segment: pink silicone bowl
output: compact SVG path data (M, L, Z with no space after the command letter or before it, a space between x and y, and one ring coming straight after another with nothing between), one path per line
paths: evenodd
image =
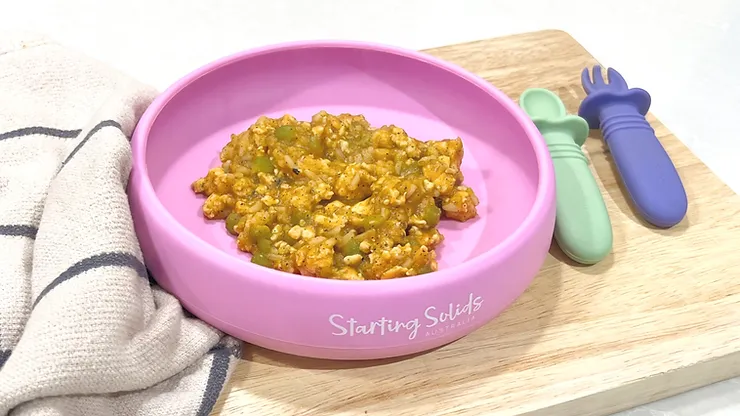
M134 163L129 192L136 229L148 268L161 286L179 298L191 313L237 338L268 348L297 355L335 359L373 359L416 353L454 341L487 323L505 309L526 289L544 262L554 229L554 174L548 151L538 131L516 104L490 84L458 67L421 53L380 45L349 42L303 42L260 48L220 59L185 76L159 96L142 117L132 139ZM466 184L474 188L480 200L479 218L466 223L443 221L440 227L446 239L438 251L440 270L432 274L384 281L336 281L283 273L251 264L249 254L239 252L221 222L207 222L199 212L203 200L192 193L190 183L218 163L218 154L232 133L243 131L261 115L276 116L288 113L305 120L322 109L332 113L362 113L375 126L394 123L421 140L461 136L465 149L463 168Z

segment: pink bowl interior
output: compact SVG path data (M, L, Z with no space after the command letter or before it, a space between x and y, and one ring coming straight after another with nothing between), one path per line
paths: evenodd
M259 54L214 69L183 88L163 108L156 118L148 135L146 158L148 175L158 198L175 219L204 241L248 263L250 255L237 251L233 237L227 234L222 223L206 221L200 213L202 199L192 193L189 185L219 163L219 151L228 141L231 134L243 131L261 115L276 117L288 113L305 121L321 109L329 112L362 114L374 125L394 124L405 129L411 136L422 140L461 137L465 148L463 167L465 183L474 189L480 199L479 218L465 223L446 220L439 226L446 239L438 251L440 268L453 266L486 252L501 242L519 227L529 213L535 200L539 174L534 149L523 128L505 107L484 90L442 67L386 51L339 46L311 48L285 48Z

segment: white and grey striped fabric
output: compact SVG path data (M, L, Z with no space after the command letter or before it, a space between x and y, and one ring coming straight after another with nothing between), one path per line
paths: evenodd
M185 313L176 299L151 284L133 228L125 189L132 162L128 140L137 120L157 92L97 62L41 38L0 33L0 415L28 416L209 415L238 357L241 344Z

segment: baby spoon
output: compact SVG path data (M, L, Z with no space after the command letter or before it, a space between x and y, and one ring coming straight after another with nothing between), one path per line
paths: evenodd
M567 114L565 107L557 95L547 89L533 88L524 92L519 99L520 107L527 113L541 133L548 147L554 166L556 182L556 213L555 238L561 249L572 259L583 264L593 264L599 262L611 251L613 238L611 222L600 190L590 170L587 159L581 149L589 132L588 123L581 117Z

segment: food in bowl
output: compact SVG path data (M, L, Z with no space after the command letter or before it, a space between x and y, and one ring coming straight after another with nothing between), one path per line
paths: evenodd
M540 133L522 109L494 86L460 68L424 54L387 46L343 41L290 43L241 52L205 65L177 81L146 109L132 137L133 167L128 189L134 223L146 264L156 282L179 299L183 307L202 320L250 344L295 355L348 360L388 358L417 353L448 344L484 326L515 301L530 284L548 256L555 220L555 182L551 157ZM396 124L416 138L463 137L466 152L462 165L466 185L475 190L478 217L467 222L443 221L437 226L446 239L437 249L438 272L395 279L350 281L291 274L250 263L250 256L236 248L236 239L224 230L223 222L206 219L202 212L203 199L194 196L190 185L210 167L222 164L218 156L230 134L245 130L263 114L276 119L287 113L307 121L321 109L333 114L348 112L362 114L375 125ZM542 299L527 297L524 307L543 308Z
M476 217L479 201L472 189L463 185L462 163L464 150L461 138L421 141L410 137L402 128L392 125L373 129L363 115L340 114L332 115L320 110L307 123L287 114L279 118L261 117L244 132L233 135L220 154L221 165L209 170L206 176L196 180L192 185L194 191L207 197L202 206L202 213L207 219L224 220L227 231L236 236L238 249L252 254L252 263L291 273L342 280L373 280L397 278L428 273L438 270L435 248L444 240L437 227L442 217L464 222Z

